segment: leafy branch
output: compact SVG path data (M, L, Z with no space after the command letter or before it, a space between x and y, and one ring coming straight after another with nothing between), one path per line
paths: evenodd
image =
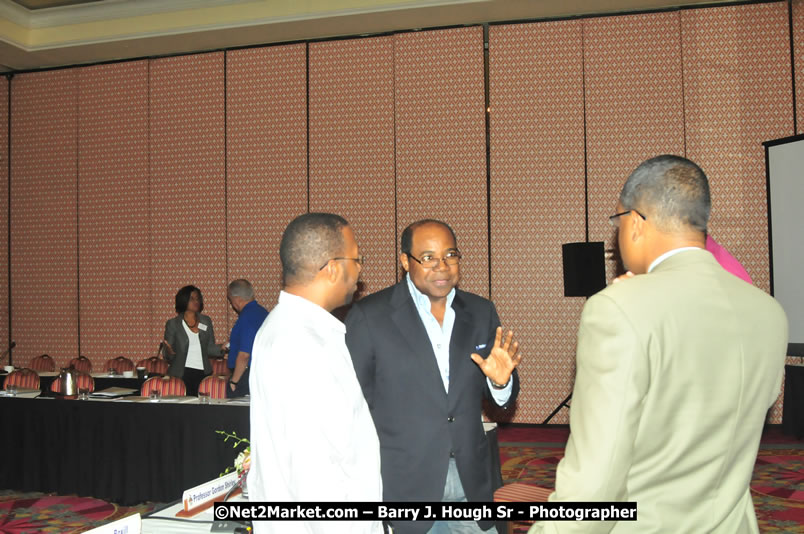
M224 437L224 444L232 440L232 448L236 449L244 443L246 446L235 459L234 464L230 466L218 476L223 476L236 469L239 470L243 462L244 457L250 455L250 442L248 438L238 436L234 431L230 433L225 431L217 430L214 432Z

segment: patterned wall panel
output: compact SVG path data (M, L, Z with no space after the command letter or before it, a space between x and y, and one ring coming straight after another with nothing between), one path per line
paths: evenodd
M612 214L623 183L632 170L644 160L659 154L684 154L684 129L679 12L588 19L584 24L589 194L589 232L591 241L605 241L607 251L616 248L615 230L608 224L608 216ZM616 254L607 254L607 271L609 279L615 274Z
M11 266L12 332L17 345L14 357L19 364L27 364L31 358L43 353L50 354L59 366L66 366L79 352L78 333L77 215L77 69L60 70L16 75L12 81L11 174Z
M491 209L492 295L504 326L512 328L526 356L519 368L522 387L513 421L534 423L543 421L572 389L577 328L583 299L563 297L561 243L584 241L584 159L582 21L555 22L491 27L489 33L489 63L491 170ZM567 423L567 414L565 410L551 422Z
M0 350L6 350L10 342L9 331L9 300L8 229L8 189L9 185L8 164L8 143L9 137L8 126L9 80L3 76L0 80ZM2 358L0 365L7 365L7 360ZM20 360L19 364L26 363Z
M787 9L784 2L687 11L682 13L682 32L684 52L685 97L688 156L699 163L709 176L713 200L710 228L712 234L742 262L758 287L769 291L769 265L767 239L767 209L763 141L793 135L790 52Z
M797 133L804 133L804 0L793 0L792 4L794 60L795 64L796 107L797 127Z
M149 224L148 123L148 65L146 60L89 67L78 70L78 194L79 210L80 334L82 354L93 360L95 368L101 368L108 358L123 355L136 361L154 354L162 332L155 329L152 319L151 260Z
M314 43L310 45L309 79L310 139L310 211L326 211L342 214L354 228L361 251L367 258L361 276L361 294L370 294L396 282L396 245L394 177L394 37L375 38Z
M282 232L292 218L307 211L306 55L305 44L231 51L227 53L227 165L228 273L230 281L237 278L248 278L255 287L258 300L269 309L275 305L281 285L281 267L278 250Z
M709 227L712 235L744 265L758 287L769 291L769 262L765 166L763 141L793 135L792 91L787 3L768 3L682 11L682 45L683 49L687 155L702 166L709 178L712 196L712 214ZM781 407L779 402L772 412L771 422L780 422Z
M175 315L174 296L181 286L192 284L200 288L205 300L204 313L212 318L219 342L228 336L226 289L226 258L225 177L224 54L220 52L153 60L150 65L150 138L153 317L155 332L163 334L165 321Z
M409 33L395 36L395 108L397 175L397 236L411 222L424 218L436 218L448 222L457 234L459 247L463 254L461 288L488 297L488 240L483 35L481 26L455 29Z

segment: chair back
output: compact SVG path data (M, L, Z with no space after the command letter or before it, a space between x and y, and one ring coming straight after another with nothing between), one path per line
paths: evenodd
M162 396L182 396L186 395L186 386L181 378L170 376L166 376L162 377L152 377L145 381L141 389L141 395L145 397L149 396L151 391L155 389L160 391Z
M94 378L90 375L84 372L76 371L76 382L78 390L87 389L91 394L95 389L95 385ZM61 381L57 378L51 383L50 388L51 392L57 393L61 393Z
M76 358L73 358L70 362L70 366L74 367L78 371L86 373L91 373L92 369L92 363L89 359L84 356L80 356Z
M56 370L55 362L50 356L46 354L42 354L42 355L32 358L30 364L30 369L37 371L46 372L52 372Z
M167 374L168 369L169 365L165 360L157 357L152 357L145 359L141 360L137 363L137 367L145 367L150 375L155 373L163 375Z
M229 377L230 371L227 364L227 360L222 358L210 358L210 362L212 367L212 375L224 376Z
M6 377L4 384L4 390L7 390L10 385L15 385L19 388L30 389L40 389L40 379L38 374L31 369L25 368L21 368L13 371Z
M121 374L125 371L135 371L135 366L133 361L129 359L122 356L121 356L107 360L106 365L106 369L114 369L117 373Z
M225 377L216 375L211 375L204 378L199 385L199 393L205 393L209 394L211 398L218 399L226 399L226 394L227 380Z

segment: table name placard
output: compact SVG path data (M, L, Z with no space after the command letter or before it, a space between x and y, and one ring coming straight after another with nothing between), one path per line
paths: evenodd
M431 502L401 503L377 503L373 502L345 503L242 502L214 504L214 517L218 520L284 521L335 520L358 521L362 520L385 521L403 520L450 521L509 520L513 521L536 520L573 521L637 521L637 502L561 502L453 503Z
M141 515L137 513L118 520L114 521L88 531L84 534L141 534Z
M237 482L239 477L235 471L226 475L184 491L182 498L183 507L185 512L198 508L215 499L226 494Z

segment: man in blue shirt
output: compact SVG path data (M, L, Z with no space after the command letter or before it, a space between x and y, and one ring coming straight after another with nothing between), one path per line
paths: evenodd
M268 314L267 310L256 301L253 288L250 282L244 279L237 279L230 283L228 287L227 297L232 307L239 316L231 331L229 352L227 364L230 370L231 377L228 384L227 397L231 398L244 396L249 394L249 368L251 364L252 345L257 332Z

